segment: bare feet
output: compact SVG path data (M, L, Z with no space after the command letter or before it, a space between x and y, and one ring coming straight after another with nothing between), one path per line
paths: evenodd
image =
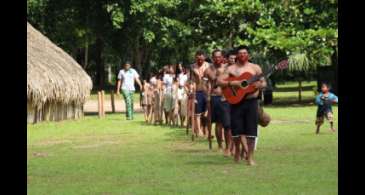
M239 155L235 155L234 157L234 161L235 163L239 163L240 158Z
M247 163L248 166L255 166L257 164L252 160L248 160Z
M225 149L224 151L224 155L225 157L229 157L231 154L230 150L229 149Z
M329 129L333 132L337 131L333 128Z

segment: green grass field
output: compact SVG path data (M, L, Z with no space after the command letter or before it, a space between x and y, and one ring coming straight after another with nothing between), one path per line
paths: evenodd
M52 122L45 122L34 125L28 125L28 171L27 176L28 194L188 194L233 194L264 195L268 194L289 195L295 194L322 195L337 194L338 177L338 133L330 133L328 122L323 126L320 135L314 135L315 127L314 123L316 108L313 104L291 104L297 101L297 82L278 84L274 95L274 106L266 106L266 111L272 116L272 122L267 128L260 128L258 147L255 155L258 166L247 167L243 162L239 164L233 163L233 159L224 157L214 142L213 150L209 150L207 140L200 138L193 142L185 133L185 129L148 125L144 124L142 114L137 114L135 121L126 121L125 116L120 113L116 114L109 114L103 119L99 119L95 116L87 116L83 119L74 121ZM313 102L315 82L304 82L303 100ZM338 108L334 105L335 123L337 129Z
M217 151L215 142L212 151L208 151L208 144L206 140L200 138L193 143L185 133L185 129L146 125L142 121L143 115L138 113L135 121L126 121L124 115L118 114L107 115L106 119L99 119L95 116L88 116L83 119L75 121L53 122L45 122L34 125L28 125L28 166L27 180L28 184L28 194L179 194L244 194L255 195L276 194L281 195L290 194L326 195L337 194L338 173L337 133L330 133L328 122L323 126L320 135L314 135L315 128L314 121L316 107L311 106L303 107L270 107L265 110L274 118L272 122L268 127L260 129L260 136L256 153L257 166L249 167L243 163L235 164L232 159L224 157L221 152ZM336 129L338 108L334 107Z

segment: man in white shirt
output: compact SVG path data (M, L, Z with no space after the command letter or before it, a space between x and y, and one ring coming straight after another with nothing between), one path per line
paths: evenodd
M136 81L142 91L142 86L141 82L139 78L139 75L135 69L131 68L131 64L128 62L124 64L124 69L120 70L118 74L118 80L116 92L119 96L120 91L118 90L122 89L122 92L124 99L126 107L126 114L127 120L133 120L133 95L135 91L135 83Z

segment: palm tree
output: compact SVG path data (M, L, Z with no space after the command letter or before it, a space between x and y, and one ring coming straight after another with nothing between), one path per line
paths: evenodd
M310 62L308 58L306 53L293 53L295 54L291 54L288 59L289 67L289 71L291 72L295 72L306 73L316 69L316 68L315 64L311 63ZM302 80L303 80L302 76L298 76L299 88L298 94L299 102L301 102L302 96L301 97L302 89Z

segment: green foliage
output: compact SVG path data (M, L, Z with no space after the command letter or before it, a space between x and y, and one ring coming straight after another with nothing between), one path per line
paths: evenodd
M121 7L116 3L110 5L106 5L107 12L111 15L111 19L113 24L113 27L117 29L121 29L124 21L124 15Z
M311 64L308 59L305 53L297 53L290 55L288 59L289 66L289 70L292 71L309 71L312 67L310 66ZM314 66L313 68L315 68Z
M217 48L231 48L243 44L250 46L251 50L266 59L264 63L269 64L277 63L281 59L297 53L305 54L310 64L303 71L314 70L317 66L331 64L330 57L337 48L338 31L337 26L337 0L269 0L265 1L259 0L202 0L198 1L192 0L158 0L154 1L146 0L102 0L96 1L70 0L28 0L27 11L29 21L53 41L74 56L78 55L77 51L84 51L87 45L90 49L91 54L96 50L95 42L98 36L102 38L104 48L102 58L113 65L115 69L119 68L120 61L131 60L143 74L151 70L151 66L158 68L167 63L175 63L182 60L185 64L192 62L194 50L203 49L208 53ZM94 74L97 68L93 67L95 54L90 56L89 74Z

